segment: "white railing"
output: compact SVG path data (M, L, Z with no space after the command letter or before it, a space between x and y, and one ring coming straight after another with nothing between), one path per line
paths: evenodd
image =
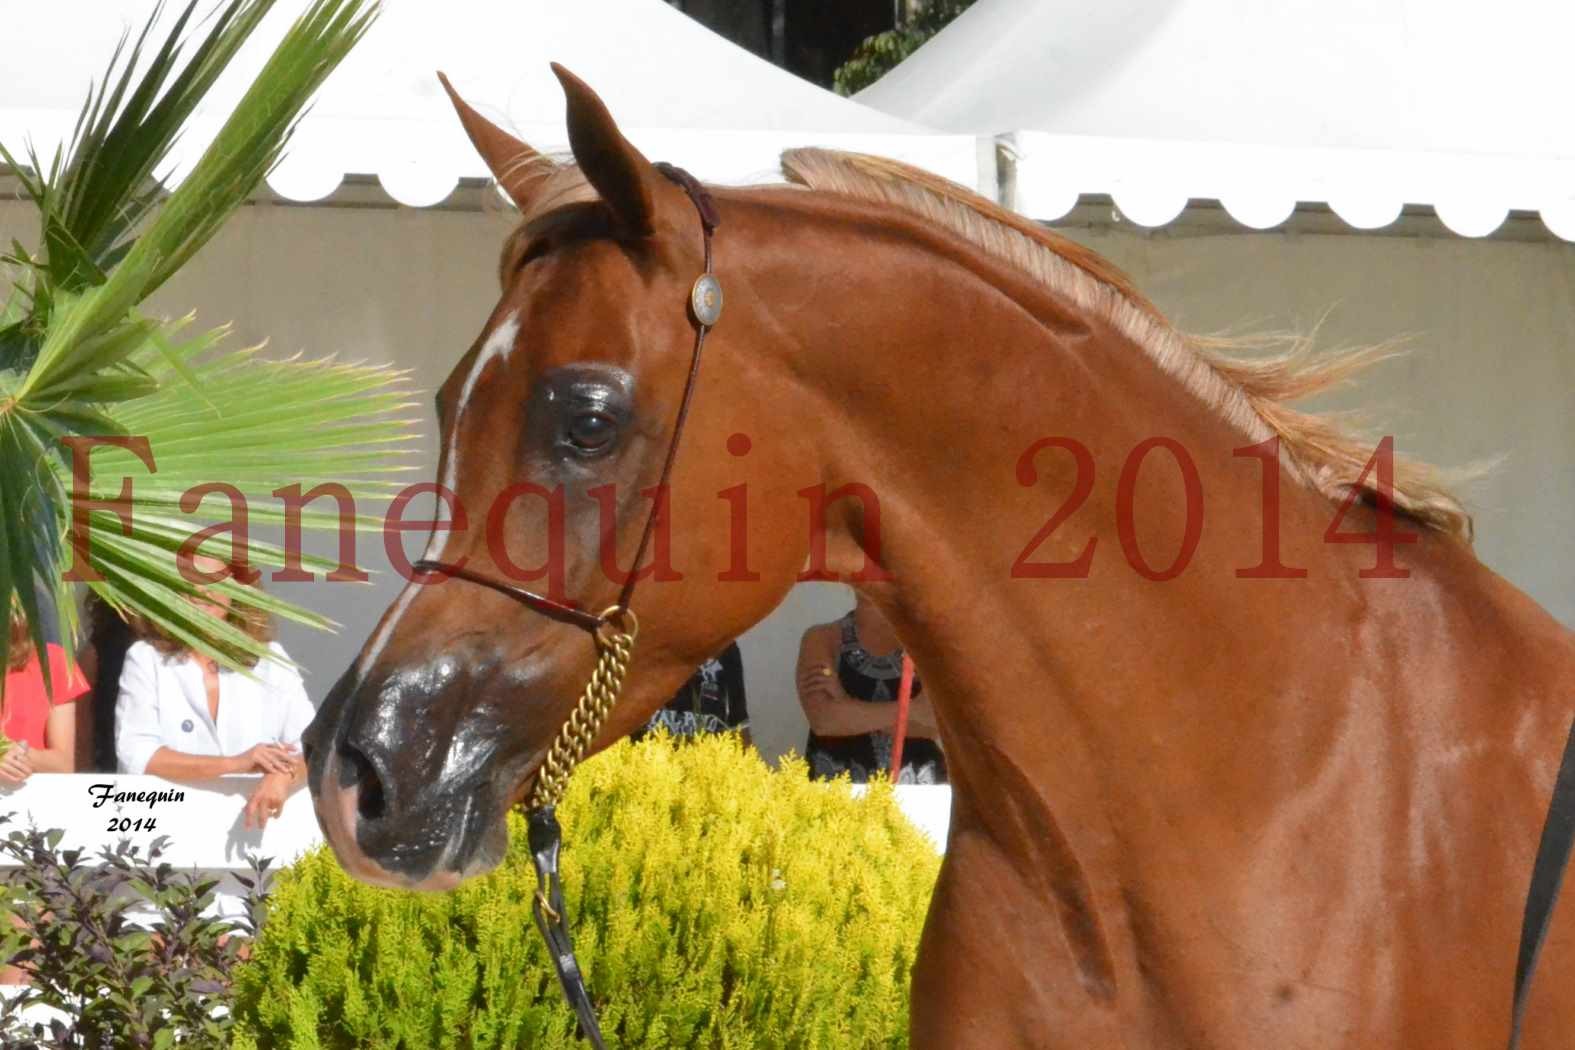
M176 784L157 777L98 774L36 774L21 786L0 793L0 813L12 813L12 823L64 830L63 848L83 848L91 856L129 836L137 845L145 845L160 835L168 837L163 859L176 866L218 871L245 870L247 854L257 852L285 865L322 841L308 793L303 789L290 795L280 816L272 819L262 831L244 828L244 807L259 778L254 775L230 776L193 784Z
M247 870L246 856L254 853L273 858L275 868L287 865L323 841L307 790L298 790L287 799L282 813L260 831L244 827L244 806L258 778L247 774L193 784L175 784L157 777L98 774L37 774L21 786L0 792L0 813L12 813L13 828L31 823L45 829L58 828L65 832L62 848L83 848L88 858L126 837L143 846L162 834L168 838L163 859L176 866L228 876ZM942 849L949 821L950 789L944 786L901 786L896 789L898 804L910 819ZM226 893L239 889L226 879Z
M0 792L0 813L10 814L11 822L2 832L29 826L63 830L62 849L81 848L87 861L128 837L146 858L146 847L161 835L167 838L161 859L181 870L193 869L219 880L215 912L230 917L240 914L243 889L234 879L248 869L247 857L253 854L273 858L272 871L287 865L323 841L307 791L301 789L290 796L280 814L260 830L244 827L244 807L258 780L256 775L231 776L194 784L176 784L157 777L98 774L35 774L23 785ZM13 864L9 858L0 857L0 869ZM132 918L151 918L134 909Z

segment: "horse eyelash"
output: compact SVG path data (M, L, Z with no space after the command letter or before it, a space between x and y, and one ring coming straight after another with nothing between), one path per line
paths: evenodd
M517 274L529 263L547 253L549 245L544 241L538 240L527 247L515 263L510 274Z

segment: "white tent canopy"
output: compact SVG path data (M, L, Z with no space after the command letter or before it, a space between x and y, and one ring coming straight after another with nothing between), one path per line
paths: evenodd
M1298 202L1326 202L1352 226L1375 229L1393 222L1405 204L1432 205L1449 228L1472 237L1493 232L1511 209L1538 211L1554 234L1575 240L1575 125L1567 112L1575 93L1575 65L1568 58L1575 8L1533 0L1486 4L1447 0L1113 0L1094 5L1065 0L983 0L857 99L895 115L953 132L1003 136L1017 149L1017 206L1038 219L1056 218L1071 208L1080 193L1110 193L1128 217L1146 226L1164 225L1192 198L1218 199L1242 224L1266 229L1285 220Z
M600 94L633 142L651 157L683 165L705 180L736 183L777 179L777 156L788 146L819 145L895 156L971 186L977 182L977 147L973 136L938 134L822 90L740 49L659 0L445 0L384 0L382 17L327 84L302 124L284 162L268 179L272 190L293 200L317 200L335 191L346 174L376 174L388 193L404 204L423 206L443 201L461 178L488 174L460 130L434 73L442 68L475 106L543 150L566 149L563 94L547 63L557 60L582 77ZM151 0L0 0L0 25L8 26L6 62L0 69L0 139L14 152L29 136L45 156L71 130L91 78L98 75L123 31L139 29L154 5ZM222 117L252 79L305 0L286 0L272 12L220 83L196 133L176 147L174 180L190 169Z

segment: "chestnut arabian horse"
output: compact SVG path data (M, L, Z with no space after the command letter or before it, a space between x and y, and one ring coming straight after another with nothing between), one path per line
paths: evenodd
M656 499L697 333L689 293L708 262L695 200L632 146L588 87L562 69L573 163L540 155L453 97L470 138L523 215L501 256L499 302L437 395L446 512L426 555L481 578L530 584L592 612L615 604L654 505L666 511L633 607L642 625L626 687L595 743L603 747L640 727L703 661L760 620L806 575L847 579L890 619L933 696L953 784L950 836L912 979L912 1045L922 1048L1426 1048L1502 1046L1526 887L1575 700L1575 636L1473 557L1468 517L1428 473L1285 404L1351 371L1350 357L1245 358L1178 333L1109 263L949 182L885 160L814 149L784 154L785 185L715 189L714 271L727 303L709 338L668 489ZM465 578L416 576L327 698L307 736L311 789L325 834L347 872L374 883L441 890L490 869L504 853L507 811L526 796L598 656L585 632ZM1527 1015L1527 1047L1565 1046L1575 1035L1575 921L1565 909L1554 924Z

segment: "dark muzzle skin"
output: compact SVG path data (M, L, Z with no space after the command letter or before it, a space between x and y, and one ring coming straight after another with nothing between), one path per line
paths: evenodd
M320 825L343 867L355 877L381 885L423 889L445 889L497 865L507 847L506 814L530 756L510 760L501 713L489 697L529 695L496 660L479 663L441 654L430 661L363 678L353 666L335 684L303 738L311 791Z

